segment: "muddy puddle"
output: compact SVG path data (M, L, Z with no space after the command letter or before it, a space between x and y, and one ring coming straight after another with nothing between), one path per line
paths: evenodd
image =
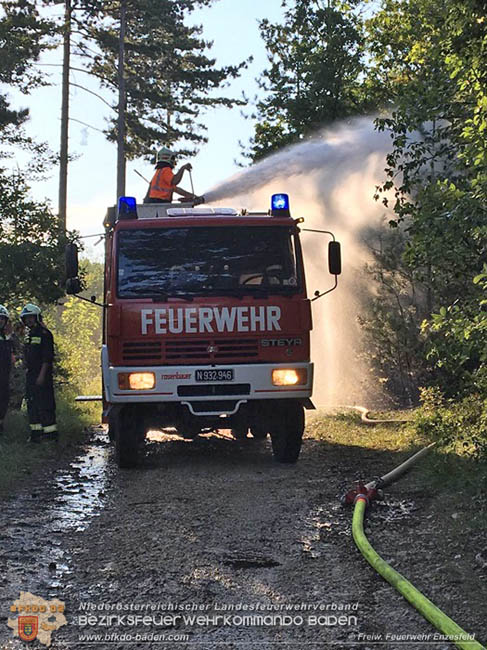
M82 447L82 451L69 465L58 470L35 487L24 491L2 504L2 518L6 523L0 534L0 572L11 593L17 595L22 591L41 593L48 598L57 597L72 573L71 559L64 549L64 538L67 533L85 530L93 518L99 515L105 504L106 487L110 473L109 459L111 451L107 444L106 432L100 428L95 429L89 443Z

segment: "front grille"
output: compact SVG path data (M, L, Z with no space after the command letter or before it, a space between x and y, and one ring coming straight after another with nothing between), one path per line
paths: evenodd
M177 390L178 396L186 397L187 396L219 396L242 395L250 395L250 384L205 384L201 385L178 386Z
M205 340L167 341L165 345L165 357L168 362L188 361L199 362L217 361L222 362L243 359L254 358L258 356L258 339L203 339Z
M133 341L135 342L124 342L122 350L122 360L129 362L144 362L154 360L162 360L162 347L161 342L154 341L150 342L143 341L145 342Z

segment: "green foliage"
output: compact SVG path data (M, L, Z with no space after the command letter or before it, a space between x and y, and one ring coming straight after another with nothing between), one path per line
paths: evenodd
M0 16L0 82L18 87L25 93L34 87L44 83L41 75L33 70L31 63L38 59L43 49L48 46L48 37L53 34L53 26L51 22L41 18L38 9L38 3L33 0L1 0L0 7L4 14ZM17 127L27 119L28 113L27 109L14 110L9 107L9 103L6 95L0 92L0 132L8 125L13 125Z
M17 174L0 176L0 203L2 207L2 218L0 224L0 275L2 279L2 301L14 308L27 301L46 303L55 302L64 292L61 283L63 279L62 237L61 239L57 219L47 204L33 201L29 195L29 190L22 176Z
M357 2L347 3L338 1L328 2L296 0L291 3L282 3L288 7L283 24L272 24L266 19L260 22L261 35L266 45L270 67L261 76L260 86L266 93L265 98L257 103L255 134L248 155L254 161L315 131L320 127L333 121L372 110L373 102L366 93L363 76L365 70L363 29Z
M213 92L226 84L228 80L237 76L245 63L235 66L215 67L215 60L206 55L212 44L201 38L202 27L188 25L187 17L195 7L211 4L211 0L127 0L127 32L125 54L125 78L127 97L127 130L126 147L128 157L152 156L155 148L162 144L168 145L183 141L183 148L206 141L204 125L198 122L199 114L209 106L222 105L230 107L241 102ZM80 52L85 56L89 72L99 79L103 87L118 91L117 66L119 43L120 1L100 2L85 0L73 14L77 28L83 35L83 41L79 46ZM116 140L116 117L107 131L109 140Z
M382 389L393 399L402 404L415 405L419 396L418 387L432 378L425 361L425 342L419 335L419 324L427 315L427 296L422 285L415 279L413 268L404 263L403 256L408 234L402 228L374 231L364 237L373 261L364 267L369 286L373 286L373 290L365 301L358 319L364 334L364 344L362 356L373 375L378 378Z
M66 382L74 392L86 394L101 394L100 354L102 323L102 309L98 306L90 304L72 296L67 299L62 308L50 308L48 315L48 321L52 327L55 339L58 358L58 374L61 381ZM84 296L102 295L103 273L103 268L102 264L83 259L80 264L81 269L84 275L86 289Z
M448 0L441 4L428 0L408 0L398 3L393 0L383 0L380 10L368 22L368 44L371 54L371 80L382 89L386 104L393 107L389 114L377 120L377 128L390 131L393 149L387 158L386 180L377 190L377 197L389 204L386 193L393 191L395 219L390 224L396 227L401 223L407 235L399 267L406 272L425 299L424 309L418 310L413 323L420 345L413 351L427 381L440 386L447 395L462 395L469 390L481 390L485 396L485 318L482 305L485 291L480 282L474 283L472 279L480 274L487 255L486 218L487 158L485 131L487 127L487 66L486 62L487 28L484 3L477 0Z
M421 398L422 407L415 413L413 427L415 432L437 442L443 447L471 457L476 460L487 460L487 400L478 394L472 394L459 401L445 399L439 389L431 387L422 390Z
M441 307L438 313L432 314L431 319L424 322L422 328L427 340L427 358L433 362L441 379L440 384L448 394L466 394L473 391L487 396L487 298L487 274L483 273L478 275L475 279L482 292L477 303L473 300L464 302L462 308L458 303L445 307Z

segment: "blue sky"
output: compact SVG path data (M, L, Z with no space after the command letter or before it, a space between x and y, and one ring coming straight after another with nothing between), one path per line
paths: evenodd
M243 90L248 97L253 97L258 91L255 79L267 65L266 52L258 30L258 21L265 17L278 22L283 13L280 0L220 0L209 7L192 13L191 22L203 24L203 37L214 42L210 55L217 58L217 65L236 64L253 54L254 61L225 92L240 97ZM70 153L77 158L70 163L68 183L68 227L77 228L83 235L98 232L107 206L115 203L116 179L116 147L106 141L102 134L73 120L70 124ZM201 193L237 171L234 160L241 158L240 141L247 142L253 133L252 123L241 115L242 107L210 109L202 118L208 129L209 141L192 161L195 191ZM37 90L30 97L10 92L14 105L28 106L32 112L28 127L29 133L48 142L53 150L59 150L59 139L61 88L61 70L62 54L61 50L47 54L43 61L42 71L51 75L52 86ZM111 109L97 98L72 85L70 116L101 130ZM145 160L127 164L127 194L134 195L140 202L146 191L146 183L137 176L134 169L150 178L153 168ZM32 189L36 198L48 198L57 210L58 178L56 169L49 180L34 184ZM110 94L101 90L85 73L72 71L71 82L85 86L101 94L110 101ZM74 57L71 65L81 67L82 63ZM189 177L180 184L190 190Z

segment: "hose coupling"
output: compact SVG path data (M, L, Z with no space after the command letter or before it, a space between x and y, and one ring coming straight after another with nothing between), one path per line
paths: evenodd
M367 487L362 481L358 481L355 487L348 492L342 496L341 501L342 505L354 505L358 497L362 497L366 499L367 505L375 499L380 498L380 493L376 487L375 484L371 487Z
M364 499L366 502L366 506L368 506L370 505L370 501L368 496L367 495L367 494L360 493L356 495L354 499L354 506L359 499Z

